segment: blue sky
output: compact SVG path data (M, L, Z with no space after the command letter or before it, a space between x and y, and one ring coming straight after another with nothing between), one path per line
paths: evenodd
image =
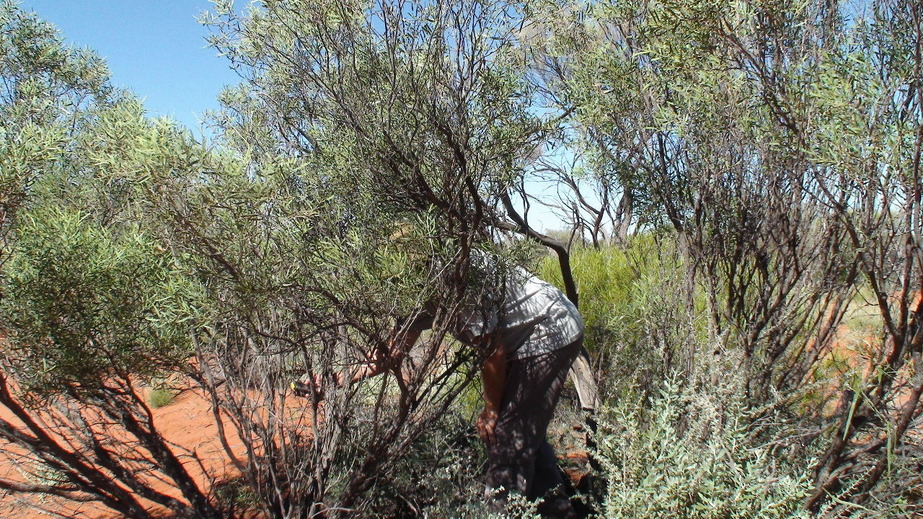
M211 2L203 0L21 0L21 9L36 12L39 17L57 26L66 42L74 46L91 48L106 60L110 68L114 85L129 89L144 100L150 114L156 116L170 116L189 128L197 135L201 134L201 113L218 106L216 98L223 86L239 82L226 59L217 56L217 51L207 46L205 39L210 30L197 22L198 15L212 6Z

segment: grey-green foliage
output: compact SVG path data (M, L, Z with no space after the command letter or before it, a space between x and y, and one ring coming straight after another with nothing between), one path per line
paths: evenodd
M3 80L0 84L0 111L6 124L23 119L36 123L44 123L72 116L81 109L96 102L98 98L104 98L111 92L108 69L103 60L90 51L72 48L62 44L61 38L55 28L32 13L23 12L16 1L4 0L0 4L0 76Z
M240 420L260 444L272 444L290 455L288 465L255 456L248 469L266 506L282 516L304 514L323 506L357 508L373 514L365 493L384 479L473 375L458 368L472 362L477 352L440 341L459 314L465 296L484 288L467 261L472 248L489 241L498 196L516 174L523 150L531 150L546 124L530 110L531 98L512 50L519 12L515 2L481 2L310 2L294 0L256 4L242 16L223 1L207 20L217 30L212 43L238 67L248 83L223 93L224 109L216 116L225 144L241 157L242 169L219 172L175 194L176 247L187 252L212 291L220 317L209 346L242 376L227 383L259 387L261 397L238 406ZM380 356L399 318L417 313L430 302L440 310L428 347L405 359L379 383L329 391L325 405L326 423L311 426L315 441L309 450L292 439L299 432L274 392L286 390L285 378L305 373L325 377ZM272 408L281 420L265 420L257 411ZM375 392L374 406L367 406L367 393ZM279 495L299 496L286 502Z
M268 3L240 19L222 3L209 21L219 31L212 42L248 75L250 91L235 90L225 93L227 108L218 118L230 143L254 153L255 160L274 152L303 157L314 154L339 167L329 175L329 184L352 187L352 196L364 202L356 211L389 209L415 213L434 206L447 226L481 230L496 195L514 178L521 157L532 148L545 123L530 112L531 94L522 77L525 71L512 52L520 11L515 2L385 2L366 5L348 1L317 3L291 1Z
M124 229L119 233L95 224L87 213L59 208L40 208L22 215L11 257L3 272L4 297L0 311L9 334L7 355L28 391L40 393L78 387L90 391L102 386L108 376L130 374L142 377L151 376L190 353L189 332L192 316L183 312L196 297L187 288L171 256L136 229Z
M738 403L727 400L719 388L695 388L668 381L659 393L644 407L628 399L612 401L601 415L598 440L600 461L608 483L603 505L604 516L611 519L656 517L689 519L810 517L801 507L811 488L810 479L804 466L788 466L776 458L770 445L755 443L746 426L747 422Z
M861 284L871 284L884 325L876 342L882 361L864 381L855 417L842 411L833 441L817 471L818 487L809 502L812 509L843 485L844 470L866 481L852 485L855 502L863 501L892 463L890 447L875 449L874 461L857 461L866 450L853 422L872 428L884 418L885 425L872 434L898 441L920 404L916 401L899 412L891 408L902 369L911 373L914 327L921 313L914 301L919 290L920 236L916 224L923 212L919 197L921 101L919 82L921 9L919 2L716 1L640 1L550 4L543 20L562 19L546 26L550 48L569 58L555 78L574 110L575 132L583 138L590 160L635 195L639 219L653 223L668 222L677 231L695 277L707 293L709 331L717 349L741 352L741 367L748 375L746 394L758 404L775 390L794 395L829 350L845 307Z
M783 38L762 26L747 3L681 2L650 3L640 2L576 2L570 11L562 10L544 16L564 15L564 23L551 25L549 46L571 58L557 83L574 108L576 133L582 137L590 165L598 165L633 198L636 218L649 225L670 224L690 246L684 249L691 266L731 286L726 291L740 294L739 285L770 287L780 293L766 297L798 300L791 287L801 281L784 268L760 268L783 256L812 254L825 244L800 245L805 241L784 239L782 229L799 236L811 236L804 230L818 213L815 207L796 211L792 192L785 187L775 192L765 186L787 186L798 181L788 177L794 168L778 142L787 136L785 128L778 125L756 81L735 60L733 38L739 36L746 46L764 38ZM715 331L730 328L747 340L781 321L798 322L773 315L769 304L749 293L739 301L726 301L723 294L716 297L717 307L726 302ZM800 10L800 6L780 5L780 19ZM797 32L798 28L782 23L772 30ZM727 32L721 21L735 12ZM763 346L742 345L755 351Z
M11 345L8 357L30 390L60 390L67 387L96 388L112 373L151 375L189 352L188 335L197 300L173 256L157 241L159 228L148 213L152 205L141 195L159 180L188 173L199 158L188 136L166 121L148 121L139 101L124 93L113 95L105 65L95 54L66 47L54 27L4 1L0 9L4 29L0 43L0 71L5 91L0 92L0 152L0 196L4 244L2 320Z
M206 325L201 287L182 258L162 242L165 227L152 210L160 200L150 195L167 179L194 177L204 152L169 122L148 120L140 104L128 94L111 92L104 64L90 52L65 47L53 27L24 12L12 1L0 5L0 236L0 326L3 330L1 387L5 411L19 416L18 424L0 417L4 451L62 475L36 491L98 502L126 517L149 517L141 494L182 516L216 517L219 513L150 421L150 408L139 387L146 379L188 367L192 333ZM151 473L159 485L173 485L181 500L151 489Z
M67 138L79 127L87 108L105 101L111 94L106 65L91 52L65 47L53 26L20 9L16 2L5 0L0 3L0 236L5 237L18 209L25 201L31 187L36 180L55 167L58 160L73 148L74 141Z

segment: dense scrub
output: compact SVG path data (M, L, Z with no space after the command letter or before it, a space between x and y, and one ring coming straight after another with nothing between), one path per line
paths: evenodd
M243 82L222 93L223 109L211 116L219 144L207 148L170 120L151 120L133 95L111 88L104 64L90 52L66 48L52 28L7 0L0 3L0 322L2 329L0 451L23 460L24 480L0 480L5 491L95 502L129 517L150 517L152 502L180 516L219 517L256 509L271 517L484 516L480 478L483 454L470 426L478 408L477 367L485 352L457 345L447 334L468 300L497 298L497 275L513 263L528 264L580 303L602 402L588 423L567 397L559 418L564 430L592 433L577 446L564 433L561 448L589 446L593 464L581 499L601 517L888 517L920 513L921 408L923 332L921 202L923 15L920 3L885 0L857 6L823 2L370 2L293 0L255 4L245 13L222 1L202 20L215 30L211 42L241 74ZM241 474L235 482L197 481L188 468L199 456L166 443L155 428L146 392L168 378L208 395L229 464ZM408 332L407 319L434 305L440 310L422 346L389 358L386 344ZM539 233L532 208L541 202L559 209L567 230ZM337 384L337 375L382 361L389 369L374 381ZM497 270L485 271L476 261L478 248L499 257ZM513 515L529 515L535 503L517 502ZM317 382L297 397L295 380Z
M676 255L676 244L666 237L638 236L628 247L575 249L572 259L588 326L588 343L597 361L604 404L598 416L597 457L607 486L596 494L595 508L606 517L826 517L835 513L858 517L905 517L919 512L920 477L911 473L919 457L917 436L906 438L906 448L891 452L891 471L863 507L850 506L845 499L856 487L842 489L820 510L813 512L803 509L812 492L815 467L827 448L829 425L844 409L843 394L851 394L882 347L871 335L882 326L880 320L864 298L856 296L834 340L834 348L819 360L815 373L793 393L778 392L758 405L746 405L747 374L739 345L724 346L709 337L704 288L687 282L685 264ZM538 269L553 279L555 262L545 258ZM618 278L618 287L607 282Z

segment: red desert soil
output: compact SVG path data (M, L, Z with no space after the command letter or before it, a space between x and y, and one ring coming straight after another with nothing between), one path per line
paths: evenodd
M208 402L201 393L186 390L167 406L153 410L155 424L166 440L196 453L202 459L207 475L190 459L185 466L196 476L201 488L207 491L211 481L227 480L237 475L235 469L229 464L218 439L217 429ZM19 518L76 517L99 519L107 519L119 517L98 504L92 503L75 503L53 497L14 495L0 490L0 518L8 519ZM22 473L17 469L18 461L8 454L0 453L0 477L22 481ZM8 420L12 418L6 409L0 406L0 417ZM242 446L232 438L231 448L242 453ZM39 507L54 510L62 515L56 516L42 511ZM166 516L170 515L152 504L150 509ZM177 449L178 456L184 454Z

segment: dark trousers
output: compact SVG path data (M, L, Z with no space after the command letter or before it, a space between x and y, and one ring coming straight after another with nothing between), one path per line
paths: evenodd
M504 392L494 433L495 441L488 448L487 486L490 493L503 488L492 500L491 506L496 509L502 508L506 500L506 492L513 491L533 499L544 498L545 502L538 508L544 517L575 517L567 496L563 492L563 482L554 452L545 435L569 369L581 349L582 338L573 343L551 353L508 361Z

